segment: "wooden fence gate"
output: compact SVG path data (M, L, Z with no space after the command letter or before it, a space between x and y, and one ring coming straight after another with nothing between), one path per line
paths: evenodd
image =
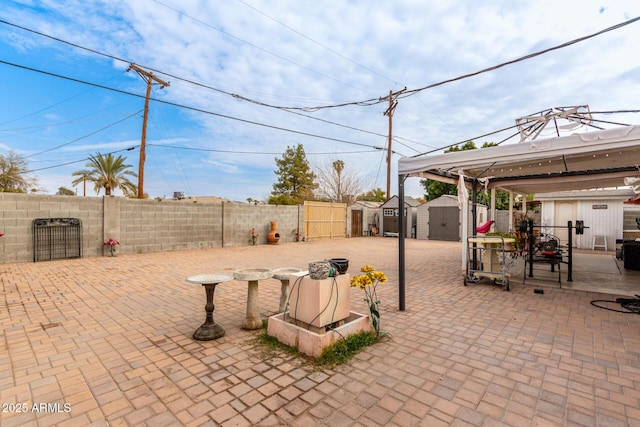
M343 203L334 203L305 201L305 234L307 238L316 239L325 239L342 238L346 237L346 229L347 205Z

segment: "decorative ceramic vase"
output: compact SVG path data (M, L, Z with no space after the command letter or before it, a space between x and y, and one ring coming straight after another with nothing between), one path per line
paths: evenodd
M278 243L280 236L278 232L276 230L277 222L273 221L271 222L270 223L270 231L267 236L267 240L269 244L274 244Z
M332 266L333 266L337 273L341 274L345 274L347 272L349 263L348 259L344 258L333 258L328 260Z

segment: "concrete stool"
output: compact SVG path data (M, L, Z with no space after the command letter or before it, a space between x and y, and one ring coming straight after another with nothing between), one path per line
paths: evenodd
M594 235L593 237L592 250L594 250L597 248L601 248L605 250L606 251L608 251L607 242L607 237L603 235Z
M279 311L284 313L287 309L287 302L289 291L289 280L290 275L294 273L298 273L302 271L301 269L292 267L286 267L282 268L279 268L273 271L273 278L277 279L281 281L281 292L279 304Z
M243 327L250 330L259 329L262 325L262 321L260 315L260 308L258 288L258 280L273 278L273 271L269 269L251 268L236 270L233 274L233 276L236 280L247 281L248 283L247 305L245 322Z

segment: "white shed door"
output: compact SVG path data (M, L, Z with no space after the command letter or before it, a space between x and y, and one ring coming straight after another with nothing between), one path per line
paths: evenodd
M555 228L548 231L560 239L560 244L565 245L568 243L568 231L566 227L568 222L571 221L575 226L575 220L577 207L576 202L564 201L557 201L555 204L555 221L554 225L562 228ZM574 230L572 230L573 235L572 237L573 247L576 247L576 242Z

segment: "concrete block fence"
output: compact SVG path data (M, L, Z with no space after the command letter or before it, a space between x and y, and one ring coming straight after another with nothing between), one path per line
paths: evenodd
M119 197L87 197L0 193L0 233L5 233L0 239L0 263L33 261L33 242L32 221L37 218L79 218L82 222L82 257L102 256L107 253L102 244L105 240L112 238L119 240L118 253L136 253L247 245L251 244L251 229L255 228L258 237L257 244L266 244L271 221L276 221L281 243L295 241L295 230L299 227L301 234L304 230L304 206L253 205L230 202L195 202L191 200L144 200Z

